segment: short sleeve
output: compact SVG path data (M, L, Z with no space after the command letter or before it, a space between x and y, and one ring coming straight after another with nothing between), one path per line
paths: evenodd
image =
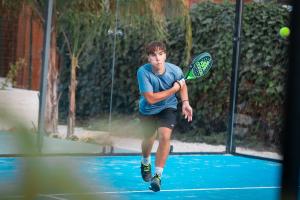
M140 69L139 69L137 73L138 84L140 93L151 92L153 92L153 87L150 81L149 77L145 71L146 70Z
M179 79L183 79L184 77L184 75L181 69L182 68L179 68L180 72L179 73Z
M175 69L176 79L177 80L182 80L180 79L184 78L184 76L183 72L181 68L175 65L173 65L174 69Z

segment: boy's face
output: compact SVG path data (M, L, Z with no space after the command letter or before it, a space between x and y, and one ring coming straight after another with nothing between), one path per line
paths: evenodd
M148 55L148 59L149 63L153 65L156 69L157 68L163 67L166 59L166 55L165 51L160 49L156 49L154 52Z

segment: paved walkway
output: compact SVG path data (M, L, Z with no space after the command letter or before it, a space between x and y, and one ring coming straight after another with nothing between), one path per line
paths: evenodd
M64 139L60 139L48 137L44 137L43 143L43 147L42 152L46 154L101 154L105 149L106 153L110 151L110 146L97 144L88 143L80 141L73 141ZM13 133L8 132L0 131L0 155L19 154L27 154L33 152L37 150L36 141L36 135L33 134L29 136L24 136ZM119 148L114 148L114 152L119 153L132 153L133 151L123 149Z

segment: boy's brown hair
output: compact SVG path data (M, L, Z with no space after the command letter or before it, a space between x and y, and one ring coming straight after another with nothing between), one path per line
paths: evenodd
M146 47L146 54L148 55L152 54L156 51L158 50L162 50L162 51L166 52L166 47L164 43L159 41L152 41L154 42L150 42Z

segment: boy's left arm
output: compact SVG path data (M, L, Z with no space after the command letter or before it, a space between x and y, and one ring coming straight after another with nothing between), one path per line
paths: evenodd
M188 91L187 86L188 85L184 84L180 91L180 93L182 104L182 116L183 114L186 120L187 118L188 122L191 122L192 120L193 112L192 108L189 103Z

